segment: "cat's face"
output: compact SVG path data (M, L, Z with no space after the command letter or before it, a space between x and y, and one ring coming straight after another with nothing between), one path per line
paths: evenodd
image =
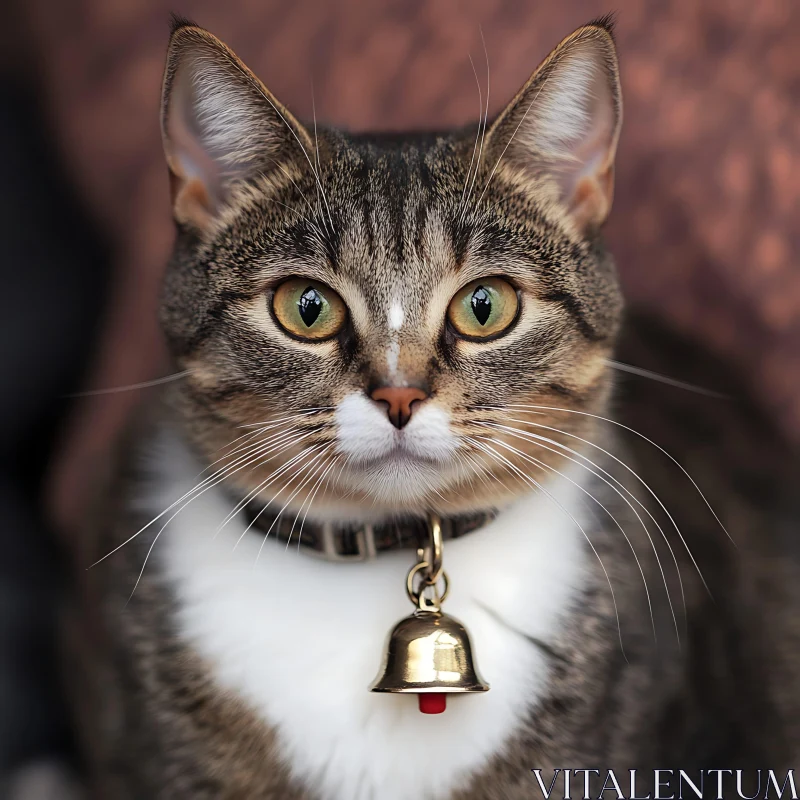
M179 27L173 35L165 80L164 131L179 237L165 284L162 321L178 366L191 371L175 393L192 439L244 495L343 516L487 508L516 495L566 463L562 443L574 448L588 417L549 409L599 410L607 394L606 361L622 309L614 269L595 236L610 207L612 165L621 116L613 41L604 26L589 26L563 42L493 124L445 135L354 136L302 127L218 40L194 27Z

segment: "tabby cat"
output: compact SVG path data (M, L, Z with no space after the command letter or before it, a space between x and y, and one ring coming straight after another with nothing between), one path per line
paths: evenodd
M178 20L171 35L163 87L162 130L178 236L164 283L161 320L178 376L132 426L79 557L81 587L68 624L71 686L90 784L101 798L316 798L331 800L536 797L557 769L639 769L642 796L654 769L787 768L798 763L800 732L797 511L790 494L794 456L746 401L706 397L629 376L612 385L612 371L622 358L706 383L723 374L695 346L674 340L647 321L622 321L623 305L615 267L599 236L610 209L623 106L611 23L600 19L562 40L498 117L447 133L365 135L300 124L225 45L196 25ZM445 565L451 585L445 610L467 625L488 693L451 697L445 714L421 715L412 696L370 694L388 629L411 610L403 587L429 514L441 515L446 530Z

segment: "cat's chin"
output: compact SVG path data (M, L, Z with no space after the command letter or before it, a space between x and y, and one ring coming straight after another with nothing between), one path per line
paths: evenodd
M403 510L407 509L412 510L415 504L430 498L450 483L451 479L449 467L441 463L405 453L396 453L386 458L372 460L351 466L343 476L343 482L347 483L352 489L373 499L376 503Z

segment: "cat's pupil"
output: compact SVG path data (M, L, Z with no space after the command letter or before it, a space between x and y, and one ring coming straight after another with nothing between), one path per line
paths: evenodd
M473 293L471 299L471 306L475 317L481 325L485 325L491 313L492 305L490 295L483 286L478 286Z
M307 327L311 327L320 315L322 309L323 303L318 291L312 287L308 287L302 294L298 301L298 307L300 316Z

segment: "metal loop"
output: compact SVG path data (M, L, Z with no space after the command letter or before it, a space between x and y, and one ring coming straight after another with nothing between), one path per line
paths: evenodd
M443 539L441 521L438 515L430 514L428 522L428 539L426 544L417 548L418 563L424 562L428 565L424 579L428 585L434 585L438 580L442 572L443 554Z
M443 591L440 595L435 583L431 583L423 576L419 590L414 590L414 579L421 570L430 570L430 564L426 561L420 561L412 567L408 574L406 586L408 596L412 603L422 610L439 610L439 606L447 597L449 590L449 581L446 572L440 569L440 576L444 584ZM426 588L432 588L434 595L433 601L424 596Z
M427 545L424 549L424 559L430 566L425 578L426 583L433 585L437 582L442 572L443 558L443 540L441 520L439 516L433 513L429 517L429 541Z

